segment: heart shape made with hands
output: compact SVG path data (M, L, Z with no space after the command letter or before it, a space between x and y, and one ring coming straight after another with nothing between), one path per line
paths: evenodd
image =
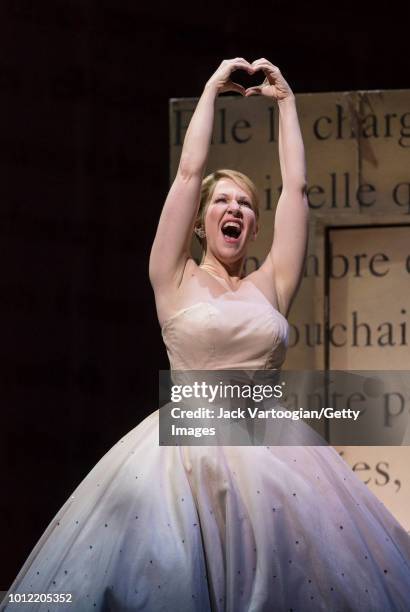
M230 80L242 86L246 89L254 87L261 86L265 82L266 76L265 72L260 69L256 70L251 74L243 69L237 69L231 73Z

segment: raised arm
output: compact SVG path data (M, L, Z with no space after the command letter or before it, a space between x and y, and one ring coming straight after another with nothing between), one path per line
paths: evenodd
M252 73L251 65L241 57L231 60L224 60L220 66L207 83L198 103L185 136L177 174L166 199L160 218L150 257L149 268L150 279L155 292L177 287L180 283L186 262L190 255L190 244L195 221L199 206L201 185L206 165L213 128L215 99L219 93L226 91L236 91L244 95L246 89L230 80L231 73L238 68Z
M283 187L277 206L275 215L273 243L268 256L260 268L261 274L266 283L273 283L280 312L287 315L301 280L305 261L308 236L308 202L306 192L306 169L304 147L298 119L294 95L278 68L263 58L252 63L253 67L264 71L266 79L262 86L247 89L246 95L259 94L266 95L277 100L279 113L279 156Z

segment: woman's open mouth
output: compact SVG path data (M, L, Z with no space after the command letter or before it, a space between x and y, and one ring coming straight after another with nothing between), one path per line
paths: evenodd
M242 222L238 221L229 220L224 223L221 228L222 233L226 242L233 243L238 242L242 231Z

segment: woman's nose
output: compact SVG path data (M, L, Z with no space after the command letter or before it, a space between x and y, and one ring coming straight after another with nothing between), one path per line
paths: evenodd
M228 211L237 212L241 210L240 203L235 200L234 200L229 204Z

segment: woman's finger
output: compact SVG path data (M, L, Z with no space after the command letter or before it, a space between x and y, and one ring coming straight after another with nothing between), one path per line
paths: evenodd
M266 71L272 74L280 74L280 72L279 68L268 63L261 63L255 66L254 65L254 70L261 70Z
M234 91L240 93L241 95L245 95L245 88L241 85L232 81L228 81L225 86L224 89L225 93L227 91Z
M236 58L229 60L225 60L225 67L229 68L230 72L232 72L237 69L241 69L251 73L253 72L253 68L251 64L246 60L243 58Z
M261 95L262 91L262 87L260 86L256 86L248 88L245 91L245 97L248 97L254 95Z
M219 69L230 69L231 71L235 69L235 67L236 67L248 70L253 70L252 66L248 61L243 58L234 58L236 59L224 60L223 60L219 67Z
M280 72L280 69L276 66L267 60L261 59L252 63L253 68L256 69L266 69L273 72Z
M265 58L260 58L258 59L253 61L252 64L253 65L261 63L270 64L268 65L274 66L274 64Z
M243 70L249 73L249 74L253 74L254 70L252 66L249 62L243 61L245 62L233 62L231 72L235 70Z

